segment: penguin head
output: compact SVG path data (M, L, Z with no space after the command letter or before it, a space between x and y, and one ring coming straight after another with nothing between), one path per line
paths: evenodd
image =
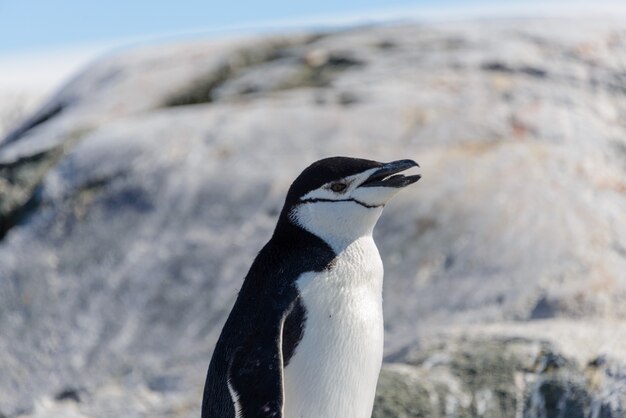
M334 242L348 242L361 236L371 233L386 203L403 188L419 180L421 175L403 175L398 173L419 165L411 160L402 160L385 163L369 160L345 157L332 157L317 161L309 166L295 179L288 192L283 213L293 223L318 236L330 244Z

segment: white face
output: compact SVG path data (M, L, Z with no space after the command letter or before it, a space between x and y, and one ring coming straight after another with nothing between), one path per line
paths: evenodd
M301 197L299 202L290 213L290 219L305 229L321 238L338 252L360 237L372 234L373 229L382 212L385 203L402 189L397 187L358 187L379 169L375 168L364 172L338 180L327 183Z

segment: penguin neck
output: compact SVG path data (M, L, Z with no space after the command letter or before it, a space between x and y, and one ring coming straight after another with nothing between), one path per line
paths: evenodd
M313 204L305 204L296 206L282 217L281 221L287 222L314 235L331 247L335 254L339 254L356 241L362 238L371 238L375 224L382 213L383 207L368 208L352 203L317 203Z

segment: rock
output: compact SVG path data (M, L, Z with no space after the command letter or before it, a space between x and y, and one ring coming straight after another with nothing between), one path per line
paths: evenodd
M390 202L374 233L386 268L384 298L387 366L382 374L376 416L449 416L506 416L549 417L579 409L589 416L623 417L626 346L626 137L623 64L626 48L623 25L613 22L555 20L529 20L365 27L318 34L207 41L145 47L102 58L65 85L40 110L0 142L0 409L6 415L47 416L198 416L206 370L215 341L251 261L271 233L290 181L310 162L328 155L348 155L385 160L413 157L422 167L423 181ZM81 402L56 402L50 388L85 388ZM541 356L532 347L546 348L549 355Z
M380 376L374 413L374 418L399 417L475 417L506 418L520 416L527 418L578 417L592 417L603 411L608 411L615 416L623 416L626 411L626 392L623 387L624 372L610 386L621 395L610 399L606 397L606 387L601 389L590 381L589 370L557 352L551 344L518 338L512 339L462 339L451 338L438 345L409 352L403 359L405 363L390 363L385 366ZM608 376L613 373L606 367L600 373Z
M67 388L62 390L58 393L54 397L56 401L66 401L81 402L80 390L72 388Z

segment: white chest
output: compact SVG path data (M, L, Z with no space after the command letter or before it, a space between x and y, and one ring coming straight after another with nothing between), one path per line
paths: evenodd
M303 337L284 372L285 418L370 418L371 414L377 381L382 361L383 343L382 287L383 266L372 237L361 237L345 249L338 257L330 270L322 273L308 273L301 276L297 283L306 313L306 322Z

